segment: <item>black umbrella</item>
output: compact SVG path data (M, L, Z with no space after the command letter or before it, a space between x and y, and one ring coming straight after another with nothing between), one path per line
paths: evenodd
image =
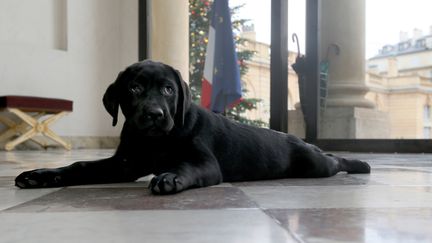
M295 63L291 65L298 77L299 90L300 102L301 107L305 121L306 121L306 114L309 114L308 110L311 107L307 105L307 96L306 92L307 88L306 75L306 57L303 55L301 55L298 37L295 33L291 36L294 43L296 41L298 54ZM326 107L327 90L328 82L329 63L329 56L331 48L335 48L335 54L339 56L340 50L339 45L333 43L328 46L326 57L320 63L320 105L321 111L324 111Z
M306 100L307 102L306 93L306 58L305 56L301 54L300 49L299 40L298 42L298 37L295 33L292 35L292 39L297 45L297 55L295 63L291 65L298 77L299 93L300 99L300 103L304 118L306 121L306 114L309 114L305 111L307 110Z

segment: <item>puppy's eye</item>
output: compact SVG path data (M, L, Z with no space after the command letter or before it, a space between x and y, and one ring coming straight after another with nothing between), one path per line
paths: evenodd
M141 86L135 85L131 85L133 86L129 87L129 91L133 94L138 95L136 94L141 94L143 92L143 88Z
M162 94L167 96L171 96L174 92L173 88L169 86L166 86L161 89Z

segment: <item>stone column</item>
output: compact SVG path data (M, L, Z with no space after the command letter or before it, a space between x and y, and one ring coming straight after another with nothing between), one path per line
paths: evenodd
M340 49L339 55L335 56L334 52L329 55L330 64L329 71L328 95L326 105L326 110L321 116L319 134L319 138L340 138L344 139L369 138L389 138L390 134L390 124L388 114L374 109L375 105L364 97L369 90L366 85L365 64L365 0L326 0L321 2L320 19L320 54L321 60L327 57L328 47L332 44L337 44Z
M321 3L320 50L321 59L326 57L329 45L336 44L340 46L340 54L334 57L334 52L330 54L330 62L328 92L327 107L356 107L373 108L374 104L366 99L365 95L368 90L365 84L365 0L326 0Z
M149 45L149 58L154 60L163 62L172 66L179 70L185 80L188 80L189 72L189 5L188 0L177 0L173 1L163 0L153 0L148 1L149 15L149 30L150 34Z

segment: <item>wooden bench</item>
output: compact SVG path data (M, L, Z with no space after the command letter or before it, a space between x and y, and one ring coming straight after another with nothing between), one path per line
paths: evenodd
M30 139L46 148L46 144L34 139L36 135L41 134L49 138L63 146L67 150L71 150L71 144L65 141L50 129L49 126L73 110L73 102L69 100L47 98L26 96L0 96L0 122L5 125L6 130L0 133L0 142L8 141L5 145L5 150L9 151L15 148L19 144ZM16 123L7 113L11 113L17 116L21 121ZM9 141L12 137L17 137L10 141Z

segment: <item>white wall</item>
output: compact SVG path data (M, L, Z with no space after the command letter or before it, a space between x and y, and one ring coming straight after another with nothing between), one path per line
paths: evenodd
M133 0L0 0L0 95L21 95L42 96L69 99L74 101L74 111L56 124L53 129L61 135L70 136L119 136L121 125L115 128L111 127L111 118L104 109L102 102L102 97L106 88L117 76L118 72L128 65L138 60L138 0Z

